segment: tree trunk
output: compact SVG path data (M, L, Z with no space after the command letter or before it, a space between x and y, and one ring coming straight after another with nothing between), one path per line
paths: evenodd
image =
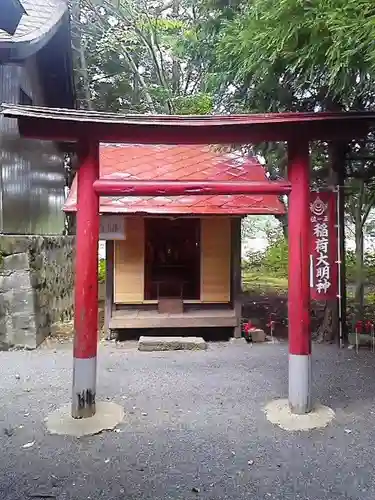
M84 46L82 42L81 15L80 0L72 0L70 3L70 8L72 23L72 27L73 57L75 69L75 79L77 91L78 108L91 110L93 109L89 82L89 78Z
M334 342L335 338L336 332L333 325L335 321L336 308L332 301L326 301L324 308L324 313L323 320L318 330L316 338L317 342L321 343L325 342L330 343Z
M282 229L283 235L286 241L287 239L288 241L288 215L286 214L282 215L276 215L275 218L280 222Z
M364 307L364 284L363 267L364 253L363 234L358 234L358 239L356 234L356 282L355 299L357 316L357 320L363 319Z
M174 56L172 56L172 89L173 95L174 97L178 95L179 94L180 86L180 65L178 59ZM173 0L172 9L172 13L173 17L177 19L179 14L179 12L180 0Z
M137 71L133 71L133 91L131 97L131 101L133 106L138 106L140 103L140 84L138 74L139 70ZM138 69L139 63L138 58L135 54L134 59L134 63Z
M358 201L355 214L355 234L356 256L356 286L355 293L356 315L356 320L363 320L364 304L364 278L363 274L364 248L363 228L362 219L363 198L364 192L364 181L360 180L360 187L358 197Z
M317 332L317 340L320 342L328 342L339 341L339 330L340 320L343 326L346 322L346 301L341 298L346 296L345 271L343 277L341 273L341 297L331 300L326 302L324 309L324 315L323 320ZM346 151L346 145L341 143L330 143L329 147L330 167L328 185L333 189L337 186L343 186L345 175L344 175ZM345 233L343 232L344 224L343 199L339 208L340 232L340 237L341 251L344 244ZM339 301L341 301L341 319L339 316ZM342 260L344 260L344 254L342 254ZM343 188L341 192L343 195ZM342 267L340 271L342 274ZM345 261L342 265L345 265Z
M88 70L85 53L85 48L80 41L79 50L80 63L81 79L82 93L83 99L81 99L81 107L89 110L93 110L93 106L92 104L90 88Z
M346 342L348 337L347 318L347 293L346 270L346 247L345 224L345 171L339 173L339 201L338 210L339 232L338 230L340 257L341 263L339 267L339 276L341 287L339 300L341 307L341 317L340 319L342 331L342 340Z

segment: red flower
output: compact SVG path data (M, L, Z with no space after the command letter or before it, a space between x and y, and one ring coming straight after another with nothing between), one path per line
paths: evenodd
M369 320L367 320L365 326L366 331L367 333L371 333L373 328L373 322Z
M248 322L244 324L244 329L245 333L249 333L249 332L257 329L257 327L250 322L252 321L248 321Z
M361 321L357 321L357 324L356 322L355 328L358 333L362 333L363 329L363 322Z

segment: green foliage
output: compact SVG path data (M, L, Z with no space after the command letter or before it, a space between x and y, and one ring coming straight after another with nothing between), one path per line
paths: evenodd
M164 4L152 1L120 0L71 0L76 70L80 101L83 106L92 109L137 113L204 114L212 112L212 97L205 84L205 64L195 33L195 0L173 0Z
M369 292L367 293L366 294L366 303L369 305L375 305L375 293L373 292ZM373 319L372 317L371 319Z
M211 58L212 68L216 74L221 66L224 79L228 78L245 94L259 94L258 105L267 107L269 111L282 111L286 104L290 110L297 109L303 104L309 106L316 100L323 104L332 99L347 100L348 106L354 95L372 92L372 76L375 66L375 50L373 42L375 35L375 10L372 0L285 0L277 2L273 0L241 0L234 2L230 0L206 0L206 20L201 26L202 37L210 33L215 50Z
M341 95L353 82L353 76L374 62L374 48L367 43L375 37L375 12L372 1L334 0L317 0L310 2L298 0L290 0L279 2L272 0L253 0L242 3L243 7L232 23L226 23L224 36L220 45L220 60L231 58L233 67L239 75L255 74L261 78L266 77L269 65L287 67L293 81L301 86L322 86L323 82L331 92ZM267 64L261 64L266 57Z
M180 96L173 99L174 106L177 114L182 115L201 115L208 114L212 113L213 109L213 97L209 94L205 94L203 93L190 96Z
M246 271L257 272L261 275L267 275L286 278L288 274L288 242L282 237L278 237L273 241L272 241L264 251L254 252L250 252L247 257L247 258L243 264L243 266Z
M356 269L356 256L354 251L347 251L346 254L346 271L347 279L350 281L354 281L355 277Z
M270 244L265 253L264 264L263 263L264 268L269 270L273 272L276 276L286 276L288 273L288 242L283 238L279 238Z
M363 279L366 284L371 284L375 282L375 252L366 252L364 256L363 269ZM355 251L347 251L346 256L346 267L347 281L354 283L356 279L356 255Z
M242 281L242 289L245 291L256 291L261 294L265 294L269 293L273 294L278 292L285 293L288 287L288 281L287 277L282 276L278 277L273 275L266 274L263 270L261 273L247 270L243 272Z
M277 279L287 279L288 273L288 242L284 239L280 237L275 240L263 251L249 252L242 264L243 271L245 276L253 275L258 276L260 281L264 283L265 277L269 280L273 278ZM375 281L375 252L367 252L364 257L363 274L364 280L366 284L373 284ZM354 283L356 279L356 255L354 251L347 251L346 256L346 264L347 284ZM366 302L375 302L375 295L370 293L366 293Z
M99 283L104 283L106 278L106 259L102 259L104 258L100 259L99 258L98 273L98 279Z
M242 219L241 228L241 237L243 241L249 238L264 238L268 244L273 242L277 240L283 236L282 229L280 225L275 220L272 216L264 215L253 215Z
M371 110L375 108L375 11L374 0L204 0L205 17L197 30L201 41L206 41L206 54L210 61L211 82L215 82L217 90L216 101L228 111L235 112L248 111L253 112ZM349 261L348 272L357 284L356 301L363 302L362 278L370 279L373 267L365 256L364 273L361 268L363 235L368 226L367 219L375 201L373 177L375 177L375 135L371 133L365 138L334 146L320 143L311 143L311 154L313 165L312 182L319 186L335 182L330 175L330 163L334 161L346 174L346 191L347 210L355 229L355 239L357 243L357 265ZM256 145L256 150L265 156L271 177L285 174L286 157L283 145L278 144Z
M144 17L137 25L138 27L143 29L147 28L150 32L156 29L160 33L169 33L167 34L175 33L179 33L179 31L185 27L184 22L180 20L175 19L155 18L151 18Z

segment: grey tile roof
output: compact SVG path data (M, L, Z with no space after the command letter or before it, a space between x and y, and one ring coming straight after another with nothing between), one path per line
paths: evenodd
M68 9L66 0L20 0L27 14L23 15L14 35L10 35L4 31L0 29L0 49L7 49L11 50L18 46L40 46L45 38L49 40L49 35L53 34L62 17Z

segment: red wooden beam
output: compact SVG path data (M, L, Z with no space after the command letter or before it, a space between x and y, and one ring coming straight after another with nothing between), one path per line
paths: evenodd
M233 123L222 125L218 123L212 124L203 122L198 125L192 125L187 122L177 126L172 123L165 125L126 123L82 122L72 120L44 119L32 117L19 117L18 122L20 134L25 137L66 142L75 142L89 137L100 142L115 143L188 145L195 144L254 144L266 141L287 141L299 138L307 140L337 140L359 138L366 136L371 125L370 121L346 118L346 120L333 122L329 120L323 120L310 122L242 123Z
M196 195L247 195L261 194L265 195L274 194L278 195L287 194L291 191L291 185L289 182L271 181L249 182L243 181L139 181L112 179L99 179L93 183L95 192L101 196L173 196Z
M21 136L50 140L74 142L88 138L101 142L118 142L144 144L245 144L268 141L333 140L359 138L364 136L375 123L375 112L357 112L335 113L327 112L311 113L279 113L240 115L180 116L128 115L68 109L61 109L3 104L0 109L6 117L17 118Z

